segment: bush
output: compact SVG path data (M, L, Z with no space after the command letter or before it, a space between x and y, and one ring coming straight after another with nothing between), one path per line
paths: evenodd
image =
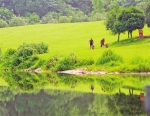
M8 27L8 26L7 22L1 19L0 20L0 28Z
M12 27L17 26L21 26L26 25L26 20L24 18L20 17L14 17L10 20L9 25Z
M31 56L33 57L28 58L28 60L24 61L19 64L18 68L22 69L26 69L29 68L35 64L37 60L38 60L40 59L36 56Z
M71 22L88 22L89 20L88 21L88 16L86 15L81 11L77 11L71 15Z
M59 15L61 14L54 12L50 12L48 13L44 16L41 18L41 23L47 24L48 23L57 23L59 18Z
M18 57L23 56L21 57L25 57L24 58L32 55L37 54L47 53L48 49L48 45L43 43L36 44L32 43L26 44L25 42L24 44L19 46L18 49Z
M39 21L40 19L38 14L34 12L32 14L28 12L26 15L26 17L28 21L29 24L35 24L39 23Z
M46 69L49 69L55 67L59 59L57 58L59 57L52 57L46 64Z
M66 70L74 68L74 64L76 63L75 59L71 57L65 57L59 60L57 65L56 66L56 70L62 70L60 71L65 70Z
M95 14L90 17L90 21L98 21L105 20L106 19L106 15L103 13L97 13Z
M17 50L13 49L9 48L11 49L7 49L5 53L3 59L4 57L4 62L3 60L4 64L4 65L9 66L11 66L13 63L13 61L16 56L16 54Z
M133 58L131 62L131 64L133 67L132 71L139 72L146 72L150 71L150 63L149 59L143 59L142 57L136 56L138 57Z
M24 43L24 44L19 46L14 57L10 60L12 60L12 65L14 66L18 66L19 64L23 65L22 64L25 63L24 65L29 65L26 67L30 67L33 63L27 63L28 61L26 60L31 60L30 57L36 54L40 54L45 53L48 51L48 45L44 44L45 43L34 44L32 43L28 44ZM32 59L32 61L29 62L33 62L33 60L36 60L39 58L33 57L35 59ZM7 54L10 54L14 52L10 50Z
M103 56L101 57L97 60L96 65L102 65L107 64L109 66L115 66L120 65L118 64L123 62L123 61L122 57L121 57L113 52L114 51L109 50L105 50L107 51L103 51L105 52L101 55Z
M76 66L81 66L90 65L94 64L94 60L92 59L84 59L82 60L77 60L77 62Z
M69 18L66 16L60 16L59 19L59 23L69 23L70 22L70 18Z

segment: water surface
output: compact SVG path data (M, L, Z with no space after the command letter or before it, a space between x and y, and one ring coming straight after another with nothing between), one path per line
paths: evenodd
M146 96L145 90L145 86L150 83L150 76L146 75L101 75L103 76L97 75L81 75L83 76L61 74L41 73L43 74L21 73L16 74L10 73L6 73L1 75L0 82L1 80L0 89L0 116L147 116L144 109L144 99L143 95Z

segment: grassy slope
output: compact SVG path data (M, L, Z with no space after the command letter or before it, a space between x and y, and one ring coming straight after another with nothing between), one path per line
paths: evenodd
M117 41L117 36L115 36L111 35L109 31L106 31L105 26L103 22L89 22L85 23L76 23L54 24L43 24L19 27L3 28L0 29L0 48L2 49L3 53L9 48L15 48L15 49L24 42L29 43L36 43L43 42L48 44L49 46L49 53L40 55L41 59L47 59L51 56L58 55L69 55L73 52L77 57L78 58L92 58L96 60L100 57L102 53L107 48L100 48L100 39L104 37L106 41L106 43L110 43L109 49L111 49L115 51L115 52L123 57L125 61L131 60L134 56L150 57L150 39L139 39L141 40L134 39L134 41L133 42L129 42L125 44L122 44L122 41L130 41L130 39L125 39L127 38L127 34L121 34L121 38L119 43L115 41ZM89 46L89 39L92 37L94 39L95 49L90 51ZM144 34L146 35L150 35L150 28L145 27L144 30ZM133 32L133 36L138 36L138 30L137 30Z

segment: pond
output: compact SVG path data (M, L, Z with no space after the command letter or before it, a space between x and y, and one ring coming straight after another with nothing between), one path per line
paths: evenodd
M20 73L16 74L8 72L0 75L0 116L145 116L149 115L145 111L145 98L146 94L145 90L145 86L150 83L150 75L72 75L62 74L44 73L40 74L28 73Z

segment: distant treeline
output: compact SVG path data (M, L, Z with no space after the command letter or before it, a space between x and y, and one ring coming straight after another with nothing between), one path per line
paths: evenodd
M150 0L0 0L0 28L8 26L18 26L27 24L46 23L56 23L77 22L97 21L101 20L106 19L106 12L107 12L116 7L119 6L127 7L132 6L136 6L142 10L143 11L145 11L145 7L148 3Z

